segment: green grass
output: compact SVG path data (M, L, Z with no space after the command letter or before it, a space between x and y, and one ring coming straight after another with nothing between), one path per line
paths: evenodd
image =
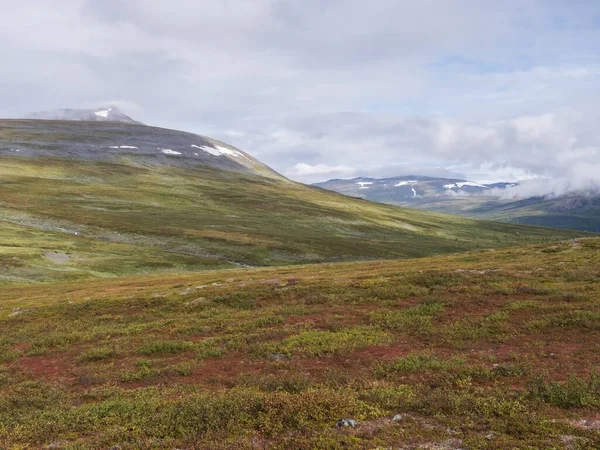
M279 353L290 355L303 354L313 356L323 356L338 353L347 353L357 349L378 345L389 344L391 340L390 336L378 328L368 327L354 327L346 330L332 331L311 330L303 332L285 339L278 343L265 346L263 352L274 354Z
M583 378L572 375L565 381L553 381L542 375L535 378L531 383L529 387L529 392L532 397L560 408L568 409L589 407L596 408L600 407L600 375L597 373L591 373L587 378Z

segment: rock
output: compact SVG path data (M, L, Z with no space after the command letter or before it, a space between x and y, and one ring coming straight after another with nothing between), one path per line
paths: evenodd
M339 420L335 425L339 428L355 428L357 424L356 420L350 419L344 419L344 418Z
M29 312L33 310L31 309L26 309L18 308L14 308L12 312L9 315L9 317L13 317Z
M400 414L395 415L391 420L394 423L401 421L403 418L404 417Z
M14 308L12 312L12 313L9 314L9 317L13 317L21 314L24 312L20 309L22 308Z
M206 298L202 297L195 299L185 303L184 305L187 306L192 306L197 305L201 303L206 301Z
M270 360L276 361L280 361L288 358L287 357L285 354L278 353L274 353L276 354L271 354L268 356Z

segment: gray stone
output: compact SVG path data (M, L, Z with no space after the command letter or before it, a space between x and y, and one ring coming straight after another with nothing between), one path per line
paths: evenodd
M356 420L344 418L339 420L335 425L339 428L355 428L357 424Z

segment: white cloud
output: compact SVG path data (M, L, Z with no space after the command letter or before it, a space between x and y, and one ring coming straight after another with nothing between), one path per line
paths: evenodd
M362 0L329 1L315 0L213 2L205 0L127 0L23 0L19 2L0 0L3 16L0 39L11 44L0 46L0 115L14 117L38 110L114 104L142 122L208 134L243 148L285 174L302 181L354 175L388 176L400 174L448 175L484 180L507 176L541 179L574 176L594 182L598 172L568 169L582 164L599 165L600 60L592 42L600 42L599 2L539 2L534 0L494 2L474 0L421 1L373 0L366 9Z
M324 177L329 178L352 177L357 173L356 169L342 165L338 166L329 166L325 164L320 164L312 165L304 163L297 163L286 175L293 177L299 177L306 180L317 181L322 180Z
M590 163L580 162L569 168L566 168L564 175L554 178L541 178L526 180L520 183L520 185L502 191L494 190L489 195L497 195L503 198L511 199L538 196L547 196L552 197L559 196L571 193L596 193L600 192L600 163Z

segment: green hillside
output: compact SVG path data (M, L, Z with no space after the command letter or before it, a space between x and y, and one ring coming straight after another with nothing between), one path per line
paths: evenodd
M573 237L575 233L494 223L421 212L354 199L283 180L201 167L191 169L167 166L149 167L72 159L4 157L0 169L0 225L0 253L3 279L57 280L164 270L233 267L237 265L268 265L360 259L415 257L485 247L494 247Z

